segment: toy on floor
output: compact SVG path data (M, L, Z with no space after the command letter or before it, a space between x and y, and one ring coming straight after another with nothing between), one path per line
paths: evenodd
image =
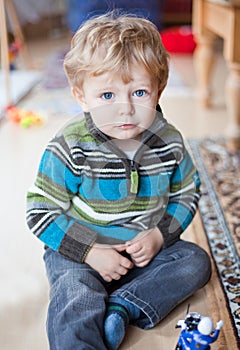
M204 316L196 312L188 312L184 320L179 320L175 328L182 328L178 342L177 346L176 346L175 350L182 350L203 349L207 349L207 350L211 349L209 344L210 344L216 341L219 335L220 330L223 325L223 321L221 319L216 325L216 329L214 330L212 321L210 317Z
M17 123L21 125L21 126L25 128L36 125L38 126L43 124L43 117L40 115L32 111L28 111L22 110L12 105L11 105L6 108L6 115L9 120L15 123Z

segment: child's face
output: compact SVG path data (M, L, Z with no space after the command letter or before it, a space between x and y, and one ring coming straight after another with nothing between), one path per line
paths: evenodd
M112 138L124 140L125 139L135 139L145 130L149 128L155 118L156 108L160 95L157 83L141 65L137 64L132 67L132 78L130 82L124 83L121 77L110 72L97 76L88 75L85 79L80 94L75 92L75 96L77 97L85 112L90 112L95 125L104 133Z

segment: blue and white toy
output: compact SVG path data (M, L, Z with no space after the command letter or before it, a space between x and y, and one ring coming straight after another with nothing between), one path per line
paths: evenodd
M186 316L184 320L179 320L175 328L181 327L181 331L179 339L175 350L183 350L204 349L208 350L211 349L209 344L210 344L216 341L219 335L220 330L223 325L223 321L221 319L216 325L216 329L214 329L212 321L210 317L204 316L198 313L194 312L189 312Z

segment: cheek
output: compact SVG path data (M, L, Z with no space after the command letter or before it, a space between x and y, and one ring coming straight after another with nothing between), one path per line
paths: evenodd
M144 131L149 129L153 122L154 118L146 118L142 121L141 126L141 127L142 130L140 131L144 132Z
M138 118L141 123L141 126L146 129L149 128L155 118L156 112L156 105L154 108L150 107L143 106L145 107L139 107L136 114L137 114Z
M89 111L95 124L98 128L102 130L107 128L114 124L114 117L113 119L114 113L114 107L110 105L100 106L99 104L98 106L90 109Z

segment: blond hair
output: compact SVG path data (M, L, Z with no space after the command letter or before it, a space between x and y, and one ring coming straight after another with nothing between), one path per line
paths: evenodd
M78 30L71 40L71 48L65 57L64 62L64 68L71 86L81 88L86 73L95 76L111 71L120 75L124 82L131 81L131 64L142 64L151 77L157 81L159 90L163 90L167 82L169 69L168 64L168 54L162 44L159 33L156 26L146 19L137 17L133 15L116 15L116 13L110 13L87 20Z

